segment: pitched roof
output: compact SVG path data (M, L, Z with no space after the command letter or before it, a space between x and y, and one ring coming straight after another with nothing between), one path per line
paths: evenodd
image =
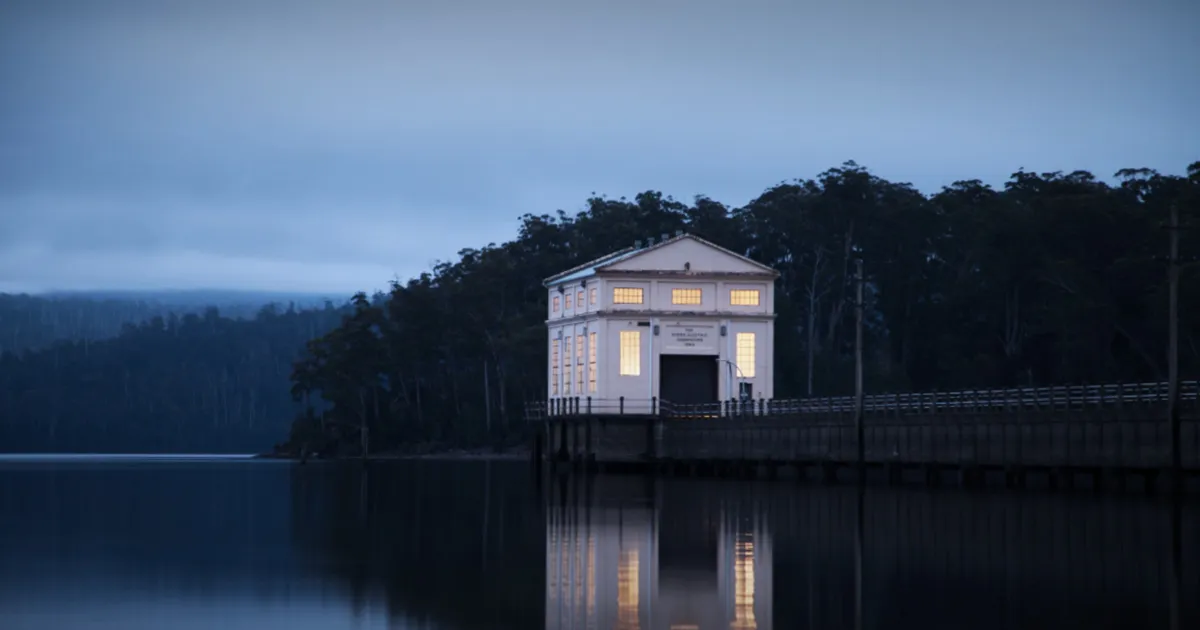
M626 248L546 278L543 282L545 286L582 279L594 275L612 265L667 246L684 239L690 239L739 259L760 268L766 273L778 276L778 271L768 266L694 235L685 233L639 248Z

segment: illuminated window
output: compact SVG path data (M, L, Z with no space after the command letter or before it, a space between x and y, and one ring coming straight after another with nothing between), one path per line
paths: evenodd
M583 309L585 304L584 298L584 294L583 290L578 290L576 297L576 304L578 308Z
M596 393L597 389L596 357L597 353L597 333L591 332L589 336L588 383L588 393Z
M577 335L576 340L576 391L580 394L584 393L584 363L585 339L583 335Z
M673 305L701 305L701 289L672 289L671 297Z
M572 307L572 297L570 293L566 293L565 296L565 310L570 310Z
M736 333L736 363L738 370L740 376L746 378L755 378L755 333Z
M551 390L552 396L557 396L559 392L559 360L560 356L559 349L559 340L556 339L552 341L551 366Z
M613 302L616 304L643 304L643 288L618 287L613 289Z
M560 305L560 300L559 296L554 296L552 299L552 311L556 313L559 311Z
M760 303L760 290L740 290L736 289L730 291L730 304L736 306L758 306Z
M597 296L598 292L597 288L594 287L590 289L589 296L589 303L594 306L597 302Z
M640 331L634 330L620 332L619 341L620 363L620 375L629 376L636 376L640 375Z
M571 380L570 376L571 370L571 358L572 336L565 336L563 346L564 364L563 395L568 397L571 393Z

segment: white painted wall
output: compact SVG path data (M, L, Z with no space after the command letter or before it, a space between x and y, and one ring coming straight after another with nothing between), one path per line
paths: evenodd
M677 272L682 275L653 278L609 272L564 285L561 293L557 285L548 288L550 301L559 296L560 308L547 314L550 339L571 337L571 346L561 351L572 353L569 370L564 357L559 373L558 397L592 397L597 405L625 397L627 413L649 411L651 398L658 398L662 354L712 355L720 358L718 396L722 399L738 395L737 383L743 380L752 383L754 399L774 397L774 282L769 279L722 275L729 273L763 273L763 268L694 240L682 239L613 266L630 271L656 270ZM597 332L597 390L589 392L587 380L587 349L585 344L583 392L578 389L574 337L589 332ZM620 331L633 330L640 332L640 373L635 376L620 375ZM727 362L736 360L736 333L749 332L755 335L755 376L746 378L730 368ZM613 300L615 288L642 288L643 304L616 304ZM729 291L737 289L760 290L758 306L734 306ZM672 290L678 288L700 289L700 305L673 305ZM549 384L551 348L547 346L547 372ZM566 293L572 294L571 309L566 308ZM591 304L591 289L596 288L597 301ZM690 271L683 275L682 266L690 262ZM553 398L553 387L548 385L547 395ZM727 335L720 336L721 325L726 327ZM564 383L569 378L571 385L568 393ZM652 334L657 324L660 335Z

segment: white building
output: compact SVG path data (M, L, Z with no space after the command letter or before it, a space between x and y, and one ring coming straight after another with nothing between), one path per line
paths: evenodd
M769 398L773 397L774 291L775 270L695 236L677 233L675 237L622 250L545 279L548 292L548 398L592 398L594 412L617 412L615 401L624 397L626 413L648 412L651 399L680 404L706 403L735 398Z

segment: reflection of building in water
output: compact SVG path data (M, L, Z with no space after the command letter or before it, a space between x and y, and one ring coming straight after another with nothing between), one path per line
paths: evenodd
M653 511L647 508L593 509L574 508L566 510L552 508L549 512L547 527L547 565L546 628L550 629L651 630L650 617L656 592L655 576L657 572L657 535L653 521Z
M711 629L772 630L772 569L771 540L763 523L745 521L722 515L715 547L699 547L689 552L715 559L716 569L676 568L659 568L659 533L654 511L649 508L552 508L548 511L546 623L546 630L706 630Z
M735 522L727 517L723 517L718 545L718 581L723 609L726 615L727 627L739 629L766 629L771 627L772 581L772 556L771 541L766 529L761 522L743 524Z

